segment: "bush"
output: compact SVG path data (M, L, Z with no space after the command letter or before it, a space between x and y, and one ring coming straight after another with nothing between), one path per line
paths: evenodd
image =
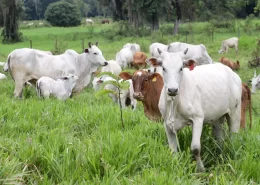
M76 6L66 2L55 2L57 3L52 3L48 6L46 11L45 14L45 19L53 25L51 26L62 26L66 27L73 26L77 26L81 24L81 18L80 13Z

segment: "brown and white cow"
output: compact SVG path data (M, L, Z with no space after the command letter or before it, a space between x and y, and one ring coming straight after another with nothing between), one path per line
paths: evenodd
M155 121L160 121L162 117L158 106L159 100L164 83L161 75L157 73L149 73L146 71L142 70L138 70L132 75L129 73L125 72L121 72L119 76L125 80L132 79L134 91L134 98L143 103L145 116L150 120Z
M136 52L133 57L133 63L132 61L131 66L138 70L138 69L142 68L146 68L146 62L145 62L147 58L147 55L145 53L141 52Z
M233 70L239 70L240 69L240 65L239 61L235 62L234 62L229 59L225 57L221 57L219 61L223 64L229 67Z
M246 85L248 84L242 83L242 94L241 101L242 99L241 104L241 115L240 128L241 128L245 129L246 127L246 111L248 107L249 110L249 116L250 122L249 127L251 130L252 126L252 109L251 96L251 92L250 88Z

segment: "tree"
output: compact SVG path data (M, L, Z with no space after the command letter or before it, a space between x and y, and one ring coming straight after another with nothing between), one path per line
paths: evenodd
M3 44L4 43L11 43L18 42L22 40L21 35L18 31L18 25L19 13L21 12L18 7L16 3L16 0L0 0L1 4L0 6L2 11L3 17L3 22L4 28L1 34Z
M66 2L58 2L54 3L51 3L48 7L45 13L45 19L49 22L54 26L62 26L66 27L71 26L77 26L81 24L81 18L80 13L76 6Z

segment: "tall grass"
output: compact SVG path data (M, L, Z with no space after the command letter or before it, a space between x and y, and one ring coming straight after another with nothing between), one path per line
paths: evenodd
M118 105L114 104L108 97L96 98L91 87L86 88L82 93L64 102L54 99L42 100L38 99L34 88L28 86L24 92L25 99L19 100L13 98L14 83L8 74L8 79L0 82L0 171L0 184L132 184L136 185L145 184L186 184L217 184L221 185L230 184L260 184L260 166L259 162L260 152L260 120L259 116L260 108L260 93L253 94L253 130L246 129L230 139L227 133L221 147L213 140L210 126L205 126L202 135L202 158L207 169L205 173L196 174L196 164L190 152L191 136L191 128L185 128L178 133L180 145L180 152L172 154L167 143L167 138L162 123L155 123L148 120L144 115L141 102L134 113L129 107L123 110L125 129L121 127ZM5 45L0 45L0 60L5 62L7 54L16 48L29 47L29 40L33 41L33 47L44 50L52 50L54 46L54 38L66 42L68 48L81 52L82 48L81 41L92 42L99 41L99 45L106 59L115 59L116 52L127 42L135 42L141 44L141 49L148 54L149 45L153 42L163 42L167 44L176 41L186 41L186 33L180 33L177 37L160 32L155 32L149 37L127 37L112 41L107 39L101 34L103 30L110 29L114 25L93 25L92 27L60 28L47 27L39 28L25 28L21 30L23 34L27 39L21 43ZM206 46L211 57L216 61L222 56L217 53L222 40L236 35L236 32L221 28L215 28L214 39L204 33L207 23L197 23L192 25L193 35L187 35L188 42L196 44L202 43ZM241 30L241 35L239 43L239 53L236 55L233 49L224 55L234 60L239 60L242 68L237 72L245 83L253 76L254 69L248 68L247 61L251 59L259 33L255 32L249 36ZM200 30L200 34L195 31ZM259 74L260 69L256 69Z

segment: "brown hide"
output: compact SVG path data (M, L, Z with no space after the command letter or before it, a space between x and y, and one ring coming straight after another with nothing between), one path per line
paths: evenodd
M242 85L242 89L241 106L241 117L240 128L241 128L245 129L246 127L246 111L248 107L249 110L249 114L250 122L249 126L251 130L252 126L252 110L251 95L251 91L249 87L244 83Z
M239 70L240 68L240 66L239 61L235 62L234 62L229 59L225 57L221 57L219 61L223 64L229 67L233 70Z
M136 52L133 57L133 62L131 63L134 68L138 70L138 69L145 68L146 68L146 62L145 62L147 58L147 55L145 53L141 52Z

